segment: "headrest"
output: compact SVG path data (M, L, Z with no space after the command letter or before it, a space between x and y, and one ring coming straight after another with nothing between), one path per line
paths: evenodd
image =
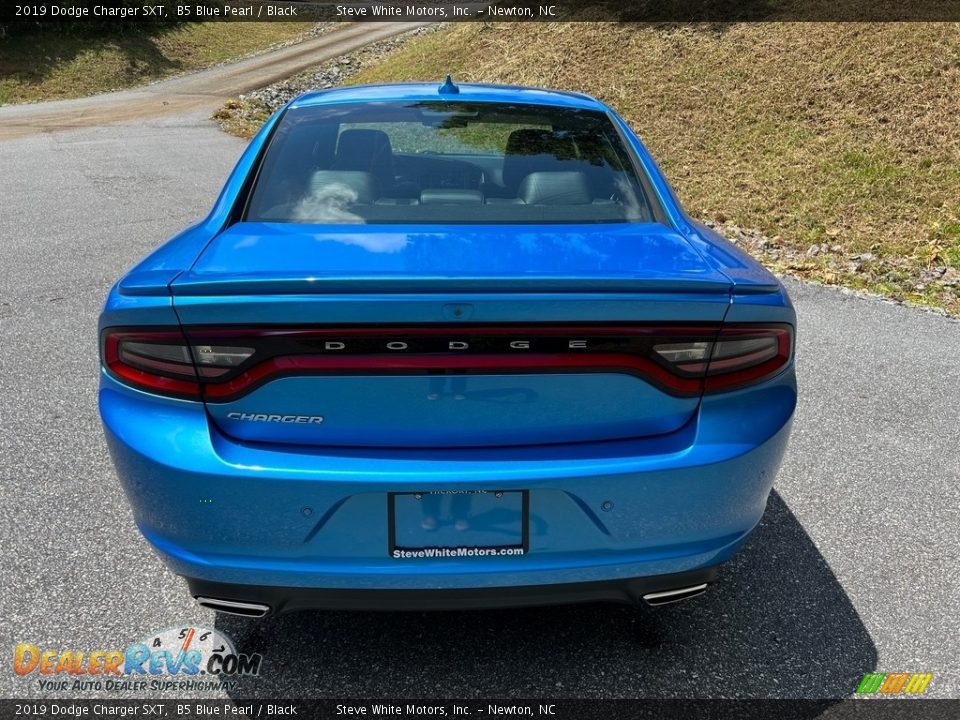
M591 196L585 174L574 171L559 171L557 172L534 172L527 175L520 184L518 192L519 197L527 204L548 205L584 204L591 203Z
M367 129L351 129L342 131L338 137L335 163L337 168L347 170L370 170L378 166L389 165L392 161L392 150L389 136L381 130Z

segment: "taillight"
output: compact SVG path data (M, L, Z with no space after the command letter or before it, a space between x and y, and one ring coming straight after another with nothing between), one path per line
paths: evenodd
M780 372L791 360L793 349L792 330L787 326L762 327L735 326L724 328L713 347L704 383L705 392L725 391L762 381Z
M279 377L294 375L548 373L620 373L638 376L672 395L689 397L739 388L771 377L789 364L793 346L792 329L786 325L596 325L412 326L229 328L188 327L184 328L110 329L103 334L102 362L113 375L135 387L165 395L216 402L230 402Z
M102 362L109 371L132 386L166 395L200 400L202 379L220 377L241 365L254 354L254 348L217 345L188 345L180 330L120 330L106 330L102 340Z
M792 351L792 333L788 326L774 326L766 327L745 325L723 327L712 341L704 341L656 344L653 349L663 359L684 373L702 374L704 378L704 392L712 392L730 390L761 381L777 373L789 363Z

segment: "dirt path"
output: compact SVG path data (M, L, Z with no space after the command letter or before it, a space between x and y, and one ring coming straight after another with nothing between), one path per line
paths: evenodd
M213 111L226 99L277 81L311 66L390 36L419 27L422 23L379 23L359 23L327 33L317 38L243 60L133 89L76 99L0 107L0 141L30 135L206 109Z

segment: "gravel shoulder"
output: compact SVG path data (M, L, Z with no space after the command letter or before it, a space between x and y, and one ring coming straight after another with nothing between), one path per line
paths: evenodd
M310 40L232 63L130 90L70 100L0 107L0 141L74 128L91 127L132 120L168 116L198 111L213 112L227 99L288 77L320 62L354 51L363 46L419 27L422 23L359 23L336 29Z
M422 26L398 35L371 43L355 51L341 55L284 79L246 93L226 102L212 115L226 132L241 138L251 138L271 114L292 99L305 92L313 90L321 90L347 84L365 68L387 61L390 55L415 39L442 30L446 24L433 24ZM443 79L437 78L438 83Z

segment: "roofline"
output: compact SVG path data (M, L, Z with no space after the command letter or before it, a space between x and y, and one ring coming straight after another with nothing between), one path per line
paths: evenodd
M459 94L443 94L439 92L440 84L418 81L384 84L362 84L307 91L291 100L288 106L292 108L306 107L333 102L376 102L438 100L453 102L505 102L512 101L536 105L557 105L605 112L611 110L606 104L587 94L574 91L526 86L479 83L459 83ZM381 90L382 94L371 91ZM513 98L505 96L516 94Z

